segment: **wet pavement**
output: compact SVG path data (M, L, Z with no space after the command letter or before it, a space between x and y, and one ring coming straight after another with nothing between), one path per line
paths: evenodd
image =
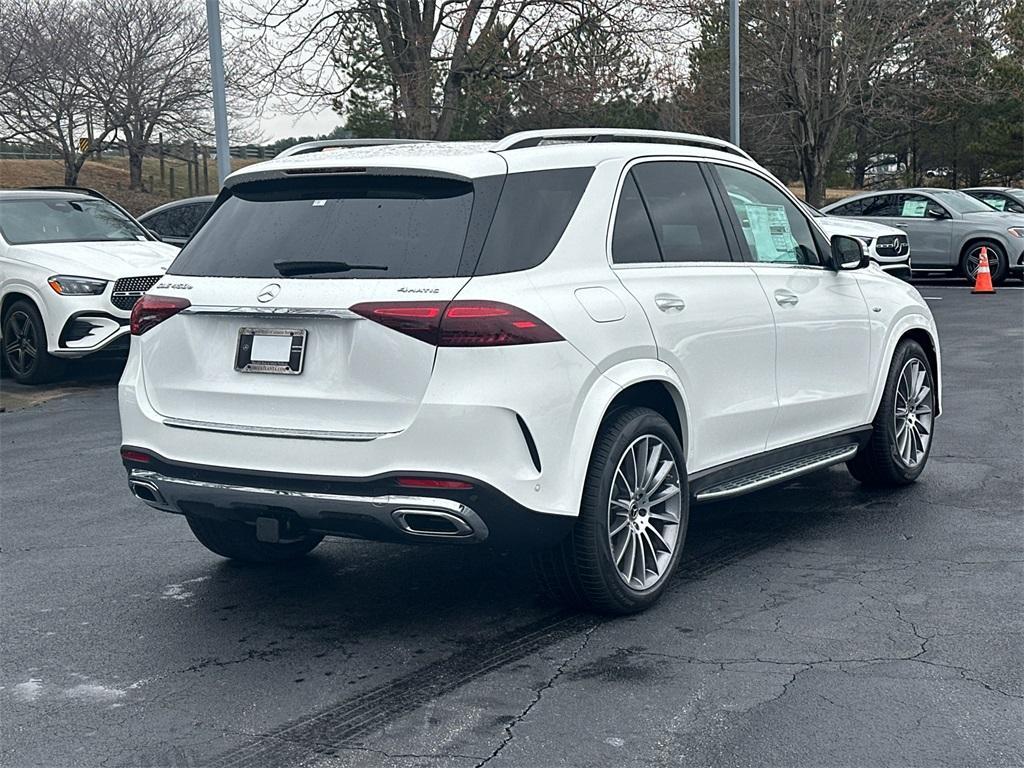
M227 563L195 543L183 519L151 510L130 497L119 461L115 365L83 373L71 384L36 390L0 383L2 486L0 764L7 766L759 766L1021 766L1024 753L1024 410L1024 290L977 298L954 282L922 286L941 326L946 398L928 469L916 486L892 492L864 491L840 466L743 499L694 507L682 569L662 601L644 615L612 620L564 611L538 597L523 559L467 548L411 547L327 540L302 564L268 570Z

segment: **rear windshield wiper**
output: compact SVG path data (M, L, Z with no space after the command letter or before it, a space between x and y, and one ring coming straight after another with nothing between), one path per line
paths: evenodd
M341 261L314 261L292 260L274 261L274 268L283 276L292 276L327 273L344 272L354 270L366 270L387 271L388 267L384 265L352 264Z

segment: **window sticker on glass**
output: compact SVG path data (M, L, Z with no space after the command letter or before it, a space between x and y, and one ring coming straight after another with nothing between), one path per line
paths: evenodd
M1001 198L983 198L983 202L984 202L993 208L999 211L1005 211L1006 207L1006 200Z
M903 205L901 215L905 217L925 217L928 201L926 200L906 200Z
M754 251L756 260L760 262L793 262L796 240L792 233L789 221L783 206L757 204L748 202L742 203L736 201L736 207L740 214L748 243Z

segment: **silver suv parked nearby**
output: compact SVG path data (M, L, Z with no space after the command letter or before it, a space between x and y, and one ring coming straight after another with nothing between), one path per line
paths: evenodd
M1024 215L1000 212L969 195L957 190L919 188L886 191L859 195L825 207L821 211L831 216L849 216L894 226L906 232L910 239L914 271L948 271L963 275L972 283L977 270L982 247L987 248L993 283L1000 284L1012 273L1021 274L1024 270Z

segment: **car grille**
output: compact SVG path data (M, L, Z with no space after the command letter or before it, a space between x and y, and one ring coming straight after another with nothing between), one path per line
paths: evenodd
M131 310L139 297L159 281L162 276L148 276L121 278L115 282L112 294L111 301L114 306L123 310Z
M895 257L908 255L909 251L909 244L907 236L903 235L887 235L878 238L875 245L875 249L879 256L886 257Z

